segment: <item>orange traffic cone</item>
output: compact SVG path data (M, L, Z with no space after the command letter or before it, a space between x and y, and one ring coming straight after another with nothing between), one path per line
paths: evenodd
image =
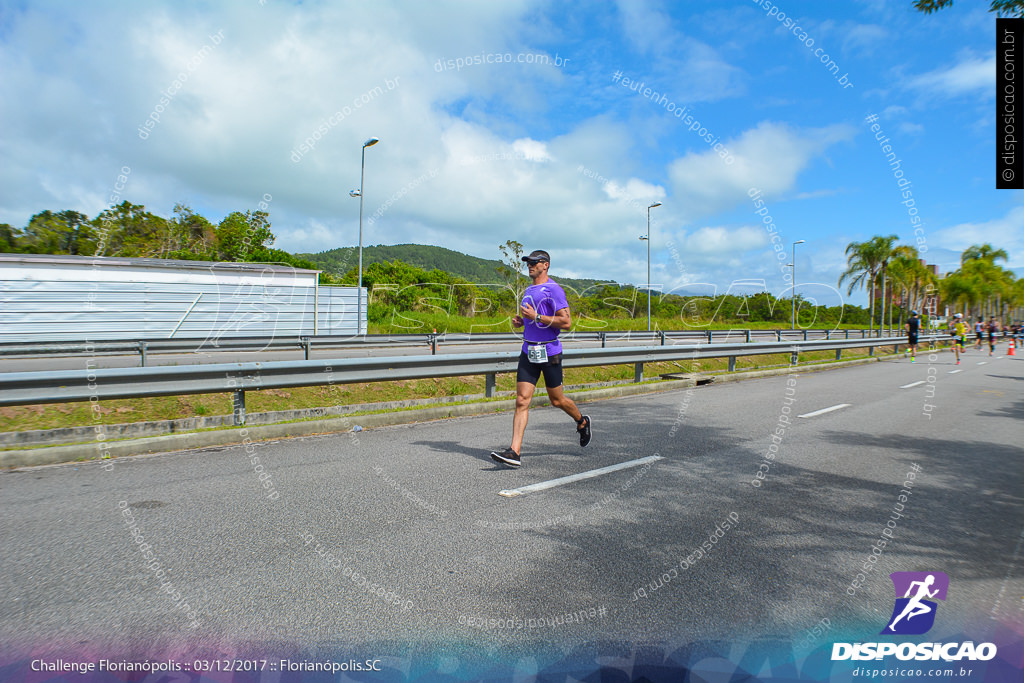
M1011 338L1009 344L1008 352L1007 355L1010 356L1014 356L1015 354L1015 344L1013 338Z

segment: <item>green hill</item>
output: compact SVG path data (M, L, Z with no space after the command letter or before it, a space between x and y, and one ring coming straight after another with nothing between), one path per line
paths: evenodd
M399 260L410 265L429 270L436 268L455 276L477 284L494 284L504 282L496 270L501 264L500 260L479 258L437 246L409 244L367 246L363 248L363 268L372 263ZM313 254L295 254L300 258L312 262L325 271L340 277L357 267L358 256L357 247L344 247ZM557 269L552 275L553 279L580 292L605 281L558 277Z

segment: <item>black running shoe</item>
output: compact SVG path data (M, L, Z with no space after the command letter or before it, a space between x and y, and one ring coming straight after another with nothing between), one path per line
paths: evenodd
M580 420L577 424L577 431L579 434L581 447L585 447L590 443L592 434L591 429L591 418L586 415L582 415Z
M490 454L493 460L495 461L509 466L515 468L521 465L520 455L514 451L511 447L510 447L501 452L491 452Z

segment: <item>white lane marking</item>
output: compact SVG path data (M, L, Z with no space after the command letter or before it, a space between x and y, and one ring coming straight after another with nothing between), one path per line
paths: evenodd
M514 497L543 490L616 471L641 465L663 459L659 454L646 457L580 473L521 487L515 489L499 491L499 495L506 497Z
M987 361L981 361L976 364L978 365L982 365L987 364Z
M839 404L834 406L826 408L806 414L798 415L798 417L803 418L808 418L820 415L826 413L844 408L849 406L852 404Z
M948 374L955 374L963 371L961 370L963 369L956 369L958 370L953 370L948 372Z
M899 388L903 389L910 388L927 383L924 381L918 381L909 384L900 386Z

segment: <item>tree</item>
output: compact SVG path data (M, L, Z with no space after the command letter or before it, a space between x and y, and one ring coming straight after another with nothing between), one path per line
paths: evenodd
M871 317L870 328L873 332L875 289L879 276L882 283L882 304L880 328L884 325L885 313L885 277L889 262L893 257L894 243L898 237L894 235L884 237L877 236L866 242L851 242L845 252L848 258L847 269L839 278L839 285L849 281L848 294L852 294L853 290L862 286L870 288L870 301Z
M0 225L0 253L15 253L18 249L17 242L18 244L19 231L8 224L4 223Z
M91 221L91 228L97 236L92 255L101 256L108 255L126 257L163 257L168 250L168 220L145 211L144 205L134 205L126 200L120 204L104 211Z
M21 245L32 253L53 254L79 254L89 238L88 217L74 210L67 210L57 213L46 210L31 217L20 239Z
M888 272L890 264L896 255L896 250L895 243L898 239L897 235L893 234L888 236L874 236L871 241L871 248L880 264L879 270L882 280L882 306L880 324L880 329L884 327L887 297L886 292ZM890 306L889 327L889 333L892 334L892 321L891 308Z
M505 244L499 246L504 261L497 269L498 273L502 276L508 286L515 294L514 306L518 311L518 303L521 299L523 271L523 264L522 260L524 245L514 240L507 240Z
M215 228L211 222L204 217L192 211L189 206L179 203L174 206L174 217L168 222L168 258L188 260L214 260L216 256L217 237Z
M901 309L897 328L902 329L904 311L921 308L918 304L919 292L923 286L922 281L926 279L929 274L927 270L920 262L917 249L912 246L901 245L894 248L894 255L889 268L892 279L894 293L898 285L900 291Z
M961 266L972 260L982 260L992 264L997 260L1008 261L1008 253L1003 249L996 249L990 244L986 243L981 245L973 245L965 250L961 256Z
M997 16L1024 16L1024 0L991 0L990 9L989 11L997 13ZM913 5L920 11L926 14L930 14L953 4L953 0L916 0Z
M267 212L261 211L240 213L236 211L224 218L215 230L217 240L216 249L216 259L222 261L253 261L255 252L260 249L267 247L275 241L275 237L270 230L270 222Z
M939 291L943 301L952 304L954 313L959 306L965 312L969 304L975 300L976 296L973 283L958 271L948 274L939 281Z

